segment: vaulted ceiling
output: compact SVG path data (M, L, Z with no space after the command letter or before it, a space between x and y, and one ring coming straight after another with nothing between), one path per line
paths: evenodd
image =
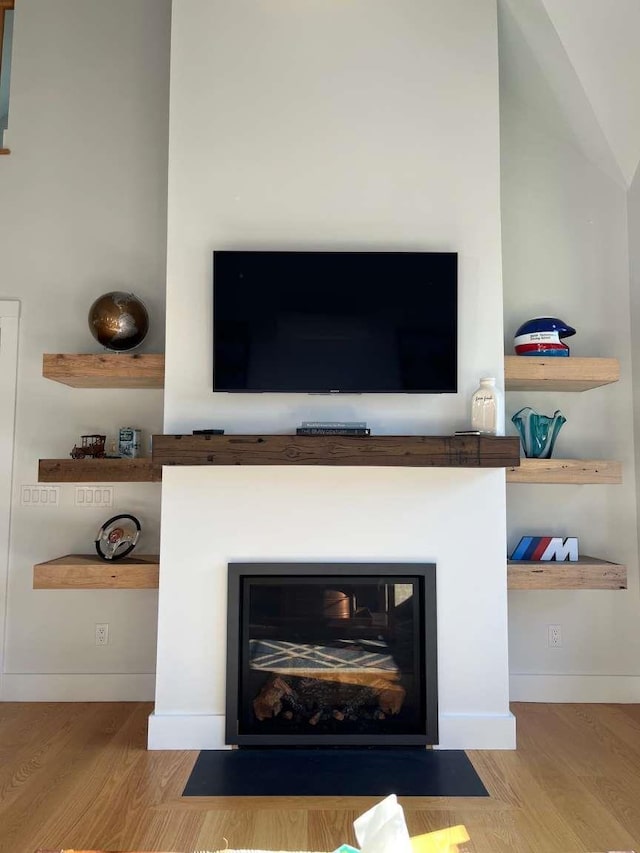
M499 0L503 32L508 40L517 28L577 140L587 155L618 181L629 187L640 162L640 51L637 44L640 31L640 2L636 0L505 0ZM515 64L520 62L512 43L511 56Z

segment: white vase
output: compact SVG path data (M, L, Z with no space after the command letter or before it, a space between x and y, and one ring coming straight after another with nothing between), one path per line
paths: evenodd
M471 428L483 434L494 435L504 435L504 400L501 390L496 387L496 377L480 378L480 387L473 393L471 405Z

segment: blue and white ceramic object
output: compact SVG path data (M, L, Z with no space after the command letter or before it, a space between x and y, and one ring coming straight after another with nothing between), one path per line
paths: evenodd
M560 411L556 410L552 416L548 416L535 412L531 407L524 407L512 416L511 420L518 430L526 457L546 459L551 457L556 439L566 419Z

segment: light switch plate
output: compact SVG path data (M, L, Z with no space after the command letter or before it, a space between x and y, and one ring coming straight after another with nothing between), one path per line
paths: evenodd
M58 507L59 503L60 490L60 486L36 485L21 485L21 505L32 507Z
M112 507L113 503L113 488L102 486L77 486L75 492L75 502L76 506L91 508L97 508Z

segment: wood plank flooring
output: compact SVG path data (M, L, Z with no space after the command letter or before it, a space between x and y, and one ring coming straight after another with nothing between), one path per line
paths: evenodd
M343 841L354 843L352 821L376 801L369 798L180 798L197 752L149 752L145 749L147 720L152 705L143 703L0 703L0 853L33 853L38 847L117 850L186 851L250 847L331 851ZM640 850L640 705L575 705L515 704L519 746L517 751L477 751L468 753L490 793L490 798L406 798L402 801L412 835L464 823L472 840L461 848L467 853L585 853L589 851Z

